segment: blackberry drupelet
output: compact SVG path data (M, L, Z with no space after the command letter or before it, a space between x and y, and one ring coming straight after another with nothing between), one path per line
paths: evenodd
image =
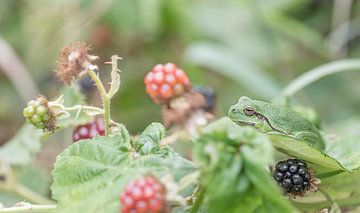
M128 184L120 196L120 202L122 207L121 209L121 213L162 213L166 212L166 189L164 185L154 176L150 175L147 175L135 180Z
M102 118L97 118L92 121L82 125L77 126L74 130L73 133L73 142L74 142L85 139L91 139L97 135L104 136L105 134L105 129L104 122Z
M273 176L274 178L287 193L291 193L295 195L299 195L304 193L310 189L312 176L305 162L297 159L289 159L287 160L278 162L275 167L275 170Z

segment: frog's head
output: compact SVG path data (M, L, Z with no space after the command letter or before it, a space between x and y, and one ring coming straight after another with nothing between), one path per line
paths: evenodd
M257 107L252 99L249 98L245 96L242 96L238 101L238 103L230 107L228 114L228 117L236 123L242 125L250 125L254 126L261 122L258 118L257 115Z

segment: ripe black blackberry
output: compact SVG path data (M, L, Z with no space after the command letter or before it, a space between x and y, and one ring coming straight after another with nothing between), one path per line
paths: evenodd
M273 176L274 178L287 193L291 193L294 195L301 195L310 190L315 190L318 181L313 181L319 179L313 178L312 173L305 162L297 159L289 159L287 160L278 162L275 167L275 170Z

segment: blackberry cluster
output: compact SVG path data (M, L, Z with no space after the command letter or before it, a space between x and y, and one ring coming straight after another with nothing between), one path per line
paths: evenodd
M300 160L296 159L289 159L287 160L278 162L275 167L274 176L274 178L287 193L300 194L301 194L307 191L310 187L311 175L308 168L306 163Z
M146 78L145 76L144 82L146 87L146 91L150 96L155 103L160 104L168 103L172 98L179 96L187 92L191 89L191 84L189 79L185 72L177 67L174 63L167 63L165 64L159 64L155 65L151 71L147 73Z

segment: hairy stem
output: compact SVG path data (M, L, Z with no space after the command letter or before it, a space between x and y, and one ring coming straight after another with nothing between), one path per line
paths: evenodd
M360 70L360 60L356 59L343 59L345 60L340 60L328 63L315 68L310 70L307 72L301 75L291 82L283 89L282 94L284 96L291 96L293 95L302 89L320 79L333 74L347 71L356 70Z
M56 210L57 206L58 205L39 205L25 204L22 206L17 206L5 208L0 209L0 213L3 212L25 212L27 211L32 212L37 211L35 212L40 212L42 211L47 212Z
M100 93L101 98L102 98L104 114L103 113L105 128L105 136L108 136L110 132L110 100L107 95L107 93L99 77L93 70L89 69L87 71L88 74L92 79L95 83Z
M194 204L192 206L191 213L195 213L198 212L199 209L203 201L205 193L204 190L205 189L199 188L196 194L196 196Z
M34 203L43 204L51 204L55 203L51 200L35 192L30 189L19 183L16 183L12 189L11 190L15 193L26 199L26 200Z

